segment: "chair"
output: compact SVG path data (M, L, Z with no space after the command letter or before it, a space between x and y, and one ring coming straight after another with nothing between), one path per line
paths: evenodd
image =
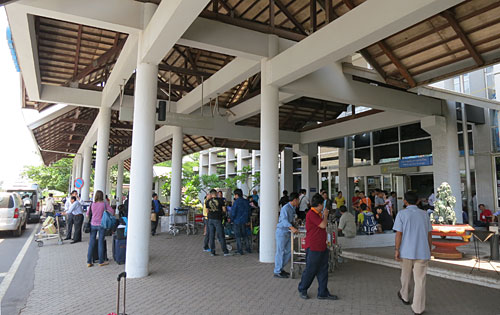
M472 231L473 239L474 239L475 259L476 261L470 272L470 274L476 269L480 271L480 265L481 261L479 247L479 242L483 243L489 240L494 234L494 232L487 231L483 231L475 230L476 231ZM488 262L492 267L496 274L500 276L500 274L496 269L491 262L491 257L488 261Z

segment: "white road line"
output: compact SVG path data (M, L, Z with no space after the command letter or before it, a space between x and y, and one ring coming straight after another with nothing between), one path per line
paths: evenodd
M7 274L8 273L0 273L0 277L5 277Z
M35 232L38 230L39 224L37 224L30 235L27 239L24 245L21 250L18 254L14 262L6 274L4 278L0 283L0 315L1 315L1 304L3 299L22 261L33 239Z

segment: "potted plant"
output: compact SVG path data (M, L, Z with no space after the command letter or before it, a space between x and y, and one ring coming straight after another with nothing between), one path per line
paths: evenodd
M436 258L445 259L461 259L464 255L456 248L466 244L470 241L471 235L466 232L474 230L469 224L456 224L456 215L454 209L456 202L456 198L452 195L452 191L450 186L447 182L443 182L437 190L436 201L434 205L435 207L434 211L431 215L431 220L433 228L432 235L439 236L441 238L433 238L432 243L435 247L432 251L432 255Z

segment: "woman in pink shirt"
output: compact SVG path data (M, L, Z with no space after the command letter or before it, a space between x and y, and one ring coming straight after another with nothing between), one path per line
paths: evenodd
M105 253L104 243L105 239L105 229L101 226L101 222L104 211L108 211L112 215L114 215L114 212L110 205L104 201L104 195L102 191L98 190L95 194L95 198L87 214L87 217L91 216L90 217L91 228L87 259L87 266L92 268L93 264L93 253L97 235L99 232L98 244L99 266L104 266L110 264L106 261L104 261Z

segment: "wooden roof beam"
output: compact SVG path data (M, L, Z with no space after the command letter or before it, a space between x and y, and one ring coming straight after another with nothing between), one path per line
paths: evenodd
M212 74L210 73L198 70L190 69L179 67L173 66L166 64L160 64L159 66L159 70L164 71L171 71L176 74L182 74L196 76L201 76L205 78L209 78Z
M464 45L467 49L469 53L474 60L478 66L484 65L484 61L471 42L459 24L454 15L452 11L446 10L440 14L445 18L456 33L461 40Z
M200 150L204 150L204 148L189 135L186 135L187 138L197 146Z
M282 0L274 0L275 3L278 7L283 13L302 34L307 35L307 33L304 27L295 17L281 1Z
M412 87L416 87L416 83L415 81L411 75L408 70L400 61L389 48L383 41L379 41L378 45L384 52L397 68L403 77L407 80L408 84Z

